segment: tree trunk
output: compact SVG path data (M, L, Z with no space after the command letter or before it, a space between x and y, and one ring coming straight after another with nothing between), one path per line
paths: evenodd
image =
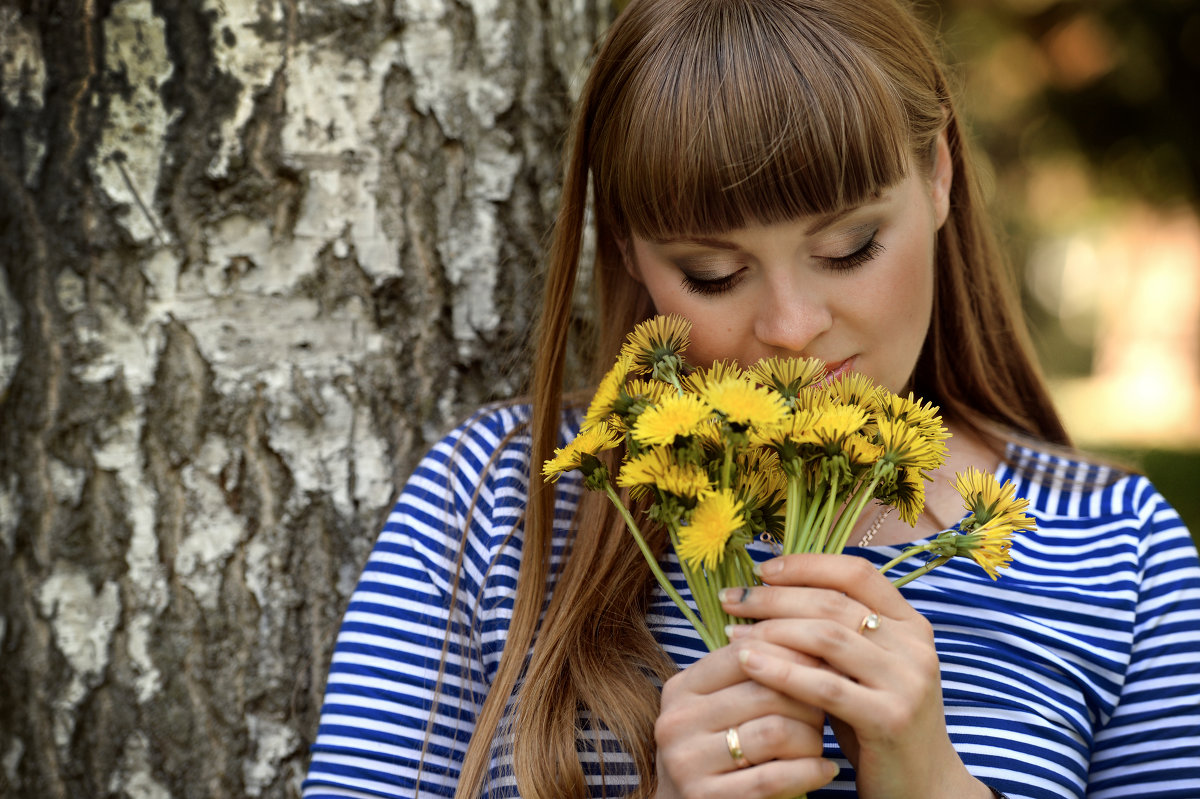
M19 0L0 7L0 556L0 795L15 797L296 797L315 728L333 637L354 582L397 488L418 456L460 416L483 401L519 391L541 250L556 196L556 175L571 87L607 15L599 3L560 0L66 0Z

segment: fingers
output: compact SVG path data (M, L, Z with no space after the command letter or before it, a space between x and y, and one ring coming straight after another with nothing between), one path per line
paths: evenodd
M953 752L946 735L939 668L932 627L870 563L854 556L792 555L769 560L759 568L765 584L747 589L731 589L721 594L723 608L732 615L757 622L729 627L730 647L745 677L804 707L815 707L841 721L839 739L859 770L860 779L875 780L894 772L918 778L907 764L922 760L918 753L931 748Z
M805 586L768 585L748 588L733 588L723 590L720 595L724 609L730 613L744 618L763 619L777 618L782 619L831 620L852 631L857 630L870 613L877 612L871 607L841 591Z
M825 619L804 620L797 623L791 620L769 619L753 625L740 625L730 629L730 637L738 643L748 643L753 640L765 641L789 651L810 655L812 660L819 660L841 673L865 685L880 685L889 678L891 660L895 660L896 652L908 649L906 643L892 640L899 634L896 627L901 622L890 620L890 626L882 622L877 630L863 630L862 634L840 623ZM815 666L811 661L803 665Z
M738 655L741 649L756 649L784 662L814 666L818 663L813 658L763 640L748 640L717 650L671 678L664 684L657 732L660 739L673 739L703 730L716 732L741 725L752 719L763 716L780 716L790 718L816 729L823 727L823 712L747 678Z
M852 658L833 669L800 664L789 658L775 656L778 650L747 646L739 649L739 660L747 677L804 705L815 706L851 725L860 738L864 736L877 741L894 740L905 735L916 721L931 712L941 720L941 685L936 652L932 649L912 649L912 656L897 656L876 647L869 647L879 654L865 669L854 666Z
M686 715L664 711L655 726L660 784L668 783L676 788L676 793L690 797L796 797L828 783L836 774L836 765L821 758L823 747L822 714L809 709L805 721L776 713L757 716L713 730L686 723ZM771 690L778 708L788 706L793 701ZM770 690L752 683L762 693ZM757 698L750 698L751 704L757 704Z
M747 678L737 654L740 649L754 649L789 664L815 666L817 660L764 640L748 640L714 651L667 681L663 688L662 704L655 728L660 781L679 790L665 792L661 795L701 796L794 797L826 784L835 772L833 765L822 763L824 712Z
M698 695L710 695L729 687L745 681L745 676L738 662L736 647L723 647L707 655L696 663L672 677L664 687L664 701L674 691L683 691ZM795 652L790 654L799 663L817 664L813 658L801 652ZM788 656L781 652L779 656Z
M823 741L821 729L782 715L769 715L750 719L744 722L704 733L693 737L687 746L660 745L660 755L672 773L689 774L715 773L724 774L776 760L795 760L818 757L822 754ZM727 736L731 728L745 760L735 761Z
M838 767L834 762L816 757L794 760L777 760L726 773L711 775L689 782L685 795L691 799L727 799L731 797L750 797L766 799L789 799L809 793L829 783L838 774ZM660 776L660 789L664 781Z
M765 583L774 586L803 586L820 589L830 589L858 602L863 607L894 618L920 618L918 614L891 583L877 571L871 563L860 557L847 555L797 554L775 558L760 565L760 573ZM861 613L853 622L855 627L862 617Z
M871 714L882 696L871 699L856 693L860 704L852 714L846 706L831 706L827 697L831 694L843 695L851 685L874 689L886 694L927 695L933 685L940 686L939 669L931 625L922 617L896 618L875 612L857 600L833 590L785 586L761 586L741 593L741 601L725 601L724 606L729 613L762 620L750 625L733 625L727 630L743 668L747 651L755 650L779 662L779 669L806 676L805 690L799 690L793 683L765 682L803 704L815 704L834 715L858 719ZM753 640L771 644L788 654L749 645ZM743 674L759 682L759 675L743 669Z
M874 704L873 689L866 687L842 674L826 669L801 666L752 648L741 649L739 659L745 675L757 682L795 700L822 708L827 713L840 718L853 719L860 717L864 709Z

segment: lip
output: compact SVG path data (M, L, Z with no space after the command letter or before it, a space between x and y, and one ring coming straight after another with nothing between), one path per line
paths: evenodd
M852 356L839 362L831 363L826 361L826 375L823 382L827 383L837 379L852 370L857 360L857 356Z

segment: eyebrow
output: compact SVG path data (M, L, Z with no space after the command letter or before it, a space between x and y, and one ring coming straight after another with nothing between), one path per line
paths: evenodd
M805 229L805 236L812 236L826 229L845 217L869 206L877 204L886 199L884 191L875 191L866 202L815 217ZM736 251L742 249L737 245L724 239L701 236L684 235L676 237L669 237L655 240L655 244L691 243L723 250Z
M890 193L882 190L875 190L867 200L857 205L844 208L827 214L819 215L806 227L805 234L811 236L826 229L841 219L857 211L882 202L886 199L885 194Z

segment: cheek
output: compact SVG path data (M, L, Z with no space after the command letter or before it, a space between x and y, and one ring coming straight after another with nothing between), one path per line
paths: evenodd
M897 264L889 290L894 304L908 308L907 314L918 317L912 321L925 326L932 308L934 273L934 229L926 230L922 227L899 242L895 255Z
M876 335L882 338L898 373L888 376L900 385L907 381L924 345L931 320L934 290L933 244L917 235L894 251L895 261L889 279L878 282L875 324Z

